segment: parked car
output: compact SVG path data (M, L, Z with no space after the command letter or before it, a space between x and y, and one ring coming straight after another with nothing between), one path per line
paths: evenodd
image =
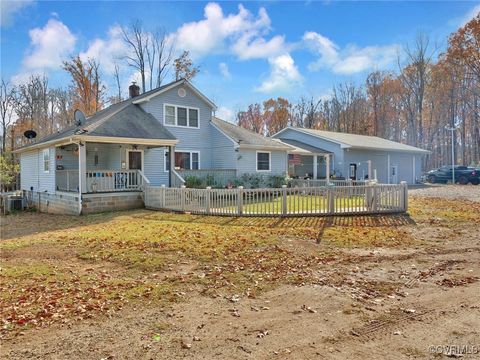
M474 185L478 185L480 182L480 171L472 167L458 165L454 166L455 172L455 183L466 184L471 183ZM446 183L452 180L452 166L451 165L447 166L443 166L437 169L432 170L427 173L427 181L431 183Z

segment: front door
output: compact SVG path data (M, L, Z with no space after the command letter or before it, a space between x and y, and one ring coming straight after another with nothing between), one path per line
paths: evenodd
M133 170L142 170L142 151L130 150L128 152L128 169Z
M393 184L397 184L398 182L398 166L396 165L392 165L390 171L390 183Z
M357 178L357 164L353 163L351 163L349 169L349 178L352 180L356 180Z

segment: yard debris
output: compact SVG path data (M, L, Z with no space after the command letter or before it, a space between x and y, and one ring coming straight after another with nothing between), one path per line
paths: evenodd
M193 346L192 345L191 343L182 342L181 346L182 346L183 349L189 349Z
M415 313L417 311L414 309L402 309L403 312L411 314Z
M304 305L302 305L301 309L307 312L312 313L317 313L317 311L308 306Z
M257 334L257 338L263 338L269 334L268 330L261 330L263 331L259 331Z
M231 295L233 296L227 297L226 297L229 301L234 303L240 301L240 299L241 299L239 295L235 294Z
M192 340L195 341L201 341L200 337L196 336L193 336Z
M235 317L240 317L240 313L239 313L238 309L234 308L230 309L229 310L230 314Z

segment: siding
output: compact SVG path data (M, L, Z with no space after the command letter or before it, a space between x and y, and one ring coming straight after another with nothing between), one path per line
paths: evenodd
M237 173L239 176L245 173L256 173L268 175L285 175L286 171L287 157L286 151L271 151L271 171L267 172L263 171L257 173L256 166L256 154L257 150L253 149L242 149L238 152L237 169Z
M49 171L47 174L43 169L43 149L35 150L27 152L21 154L20 159L21 183L21 190L31 190L32 187L34 191L42 192L55 193L55 175L56 163L55 165L56 158L55 147L50 147L50 156Z
M400 183L401 181L405 181L409 184L415 183L415 179L419 178L421 174L421 155L402 152L395 152L375 151L352 149L345 150L345 164L343 170L346 176L348 176L349 163L357 163L357 179L362 179L368 172L367 160L372 160L372 169L377 169L377 178L380 183ZM388 157L390 157L390 167L396 165L397 167L397 175L396 180L392 177L389 178ZM414 174L414 157L415 159L415 177Z
M168 172L164 171L165 148L154 148L152 149L146 149L144 153L144 173L151 183L151 185L164 185L168 186L169 181L168 176Z
M211 167L215 169L235 169L235 165L237 160L238 154L234 149L235 143L228 137L220 131L214 126L210 124L211 134Z
M179 85L174 88L164 93L153 98L149 101L141 104L142 108L146 111L150 113L163 124L164 120L163 116L164 104L168 104L198 108L199 110L199 129L193 128L185 128L166 125L164 124L167 128L179 141L176 147L183 150L194 150L200 152L201 168L212 168L212 152L211 127L210 122L212 114L212 108L206 103L192 92L188 87L184 86L186 93L185 97L179 97L177 91L183 85Z

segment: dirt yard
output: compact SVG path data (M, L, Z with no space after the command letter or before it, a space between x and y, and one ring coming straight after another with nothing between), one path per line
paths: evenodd
M358 217L270 219L212 217L172 214L143 210L75 217L25 213L1 218L1 266L0 277L1 359L8 359L294 359L435 359L453 357L476 360L480 354L480 186L447 186L411 190L409 215Z

